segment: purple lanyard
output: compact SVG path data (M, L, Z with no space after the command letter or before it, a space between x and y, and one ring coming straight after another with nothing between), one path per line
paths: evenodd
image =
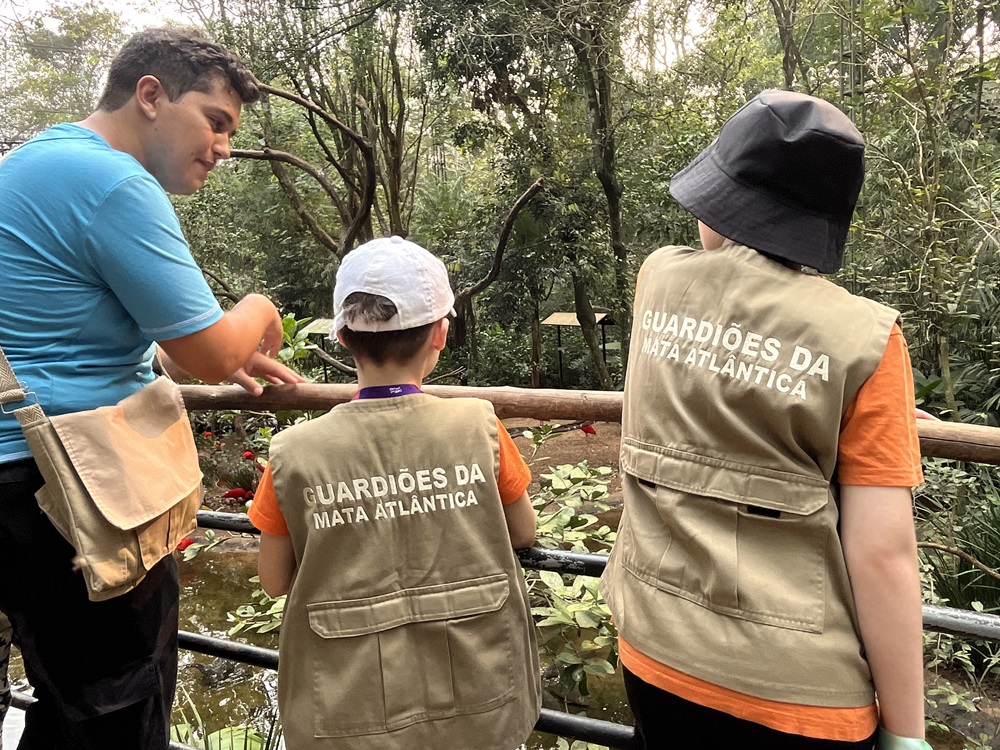
M389 398L422 393L420 388L412 384L378 386L362 388L355 395L352 400L383 398Z

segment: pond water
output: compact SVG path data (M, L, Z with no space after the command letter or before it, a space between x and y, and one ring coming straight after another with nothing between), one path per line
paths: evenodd
M174 727L190 726L201 736L231 727L249 725L266 737L276 714L276 672L188 651L182 649L179 656L178 687L173 718ZM256 572L256 552L252 549L240 550L227 543L219 547L203 551L191 561L178 560L181 585L180 629L226 639L231 624L227 619L227 613L250 601L255 585L248 581ZM631 721L620 676L616 674L605 678L590 678L589 707L569 706L568 711L628 725ZM3 728L3 747L15 747L23 721L22 713L12 708ZM231 639L267 648L277 649L277 633L261 635L249 633ZM11 682L15 690L25 691L27 686L19 656L15 648L10 667ZM533 733L527 744L528 750L556 750L556 738L542 733ZM189 739L182 728L174 739L201 747L197 739Z

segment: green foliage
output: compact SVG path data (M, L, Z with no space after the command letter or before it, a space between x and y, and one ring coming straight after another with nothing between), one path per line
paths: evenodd
M599 525L599 519L590 512L583 512L584 506L599 511L607 511L609 507L604 501L607 497L611 471L610 467L590 467L585 460L575 465L559 465L540 475L541 488L532 501L536 511L538 527L538 546L551 549L566 549L576 552L610 551L616 535L607 525Z
M255 728L243 725L228 727L212 731L205 727L201 714L184 685L178 686L184 696L184 702L176 712L180 714L180 720L172 723L170 730L171 740L202 750L277 750L281 745L281 731L275 710L263 734Z
M260 580L258 576L252 576L249 581L257 585L251 595L252 602L240 606L233 612L227 613L227 620L233 624L226 633L231 636L244 632L255 632L261 634L277 631L280 627L286 599L285 594L276 598L270 596L259 586Z
M611 620L610 611L598 590L598 579L582 576L562 576L551 571L539 571L528 575L529 594L535 599L539 599L544 603L532 607L532 612L538 619L541 652L556 670L560 693L568 703L576 696L589 696L588 680L591 676L606 677L614 674L618 660L617 632Z
M918 515L926 541L938 543L945 547L961 549L990 569L1000 570L1000 485L995 467L965 466L956 462L940 459L925 460L925 482L917 492ZM934 549L923 549L924 556L932 566L933 594L953 606L990 612L1000 612L1000 581L977 568L961 557Z
M204 533L205 542L197 542L187 545L182 552L182 560L189 561L197 557L199 553L215 548L232 537L226 536L221 536L212 529L206 529Z
M495 325L478 328L478 358L469 364L468 385L475 386L527 386L530 375L530 342L525 335L512 329Z
M953 461L930 459L924 464L925 482L915 494L922 540L922 575L926 599L931 602L973 611L1000 613L1000 581L957 552L963 553L994 572L1000 571L1000 485L996 467L977 466L969 467ZM924 635L930 667L948 666L962 670L977 682L989 673L1000 677L1000 646L993 642L929 633Z
M311 318L298 318L293 314L287 314L282 317L283 335L283 345L277 356L278 361L302 373L302 367L311 356L312 352L320 348L309 340L308 328Z
M533 603L532 613L539 618L540 649L556 676L558 692L567 703L589 695L588 679L593 676L607 676L614 673L618 662L617 632L611 620L610 611L599 592L597 579L584 576L565 576L549 571L526 571L525 576ZM610 551L616 535L607 525L599 525L598 517L584 510L606 510L611 469L607 467L590 467L585 460L575 465L559 465L540 475L540 489L533 499L537 520L537 546L550 549L566 549L581 553ZM533 443L533 464L541 460L537 455L547 441L558 436L551 425L542 425L524 433Z
M571 742L564 738L557 738L556 750L607 750L606 746L590 743L580 740L575 740Z
M5 54L0 66L0 140L24 140L53 124L83 119L94 109L100 92L101 80L113 55L124 40L123 21L119 14L94 1L77 4L52 3L44 10L33 12L8 26L0 40L0 48Z

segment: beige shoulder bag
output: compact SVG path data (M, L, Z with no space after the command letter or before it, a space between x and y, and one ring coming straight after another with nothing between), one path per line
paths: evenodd
M112 406L47 418L37 402L13 410L46 484L35 494L40 507L56 528L77 551L76 564L82 569L90 600L99 601L133 590L158 561L174 550L179 542L196 528L196 514L202 499L202 478L190 425L178 386L166 377L158 377L154 382ZM0 348L0 405L27 400L31 395L18 381Z

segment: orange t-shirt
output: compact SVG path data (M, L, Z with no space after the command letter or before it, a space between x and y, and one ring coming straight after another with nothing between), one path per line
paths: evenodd
M519 499L526 490L531 480L530 471L506 429L497 418L499 438L499 469L498 486L502 504L507 505ZM275 493L270 467L268 466L262 475L248 513L249 518L256 528L263 532L277 536L290 536L285 519L280 510Z
M837 482L848 485L913 487L923 481L914 411L915 403L909 354L899 325L894 325L879 367L860 389L849 406L842 421L838 449ZM744 694L692 677L645 656L620 638L620 661L634 674L647 683L690 701L779 731L813 738L852 742L863 741L874 732L879 721L876 704L858 708L819 707L767 700Z

